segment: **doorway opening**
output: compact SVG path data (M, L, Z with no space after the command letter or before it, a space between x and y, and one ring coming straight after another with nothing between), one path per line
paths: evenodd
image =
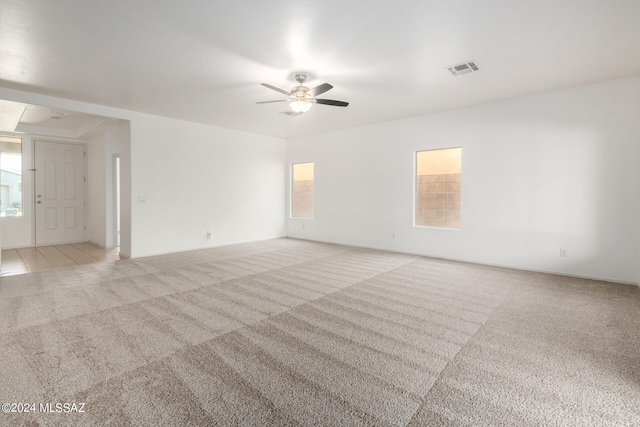
M115 247L120 247L120 158L119 154L114 154L113 157L113 202L114 210L113 233L113 241Z

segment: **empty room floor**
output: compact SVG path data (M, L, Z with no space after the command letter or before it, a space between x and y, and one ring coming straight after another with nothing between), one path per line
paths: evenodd
M35 402L36 409L28 413L0 413L0 425L189 425L196 426L229 425L366 425L385 426L466 425L522 426L559 425L592 426L640 425L640 316L640 290L636 286L456 262L425 257L289 239L279 239L165 255L94 264L2 278L0 290L0 402ZM39 402L66 402L82 406L83 413L52 414L40 409Z
M3 277L28 273L54 270L76 266L101 262L119 261L119 248L109 249L104 249L92 244L84 242L78 243L2 250L1 269L1 276Z

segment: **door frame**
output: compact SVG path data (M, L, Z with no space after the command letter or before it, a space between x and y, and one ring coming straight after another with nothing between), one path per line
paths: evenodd
M34 175L33 179L32 198L31 202L33 211L32 232L32 240L33 246L46 246L49 244L37 244L36 225L37 220L36 203L36 191L37 171L35 170L36 164L36 143L38 142L64 144L78 145L83 146L84 150L83 162L84 172L84 183L83 187L84 199L84 217L85 221L83 237L84 242L88 241L88 224L89 220L88 215L88 183L87 179L88 173L88 157L87 159L88 143L76 140L65 140L49 138L46 137L42 138L35 136L32 139L32 160ZM71 244L75 242L67 242Z

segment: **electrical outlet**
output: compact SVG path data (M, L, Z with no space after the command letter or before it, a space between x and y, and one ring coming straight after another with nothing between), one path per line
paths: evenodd
M562 248L560 250L560 257L567 257L567 250Z
M212 232L211 231L207 231L206 233L206 237L207 239L211 239L212 235Z
M395 239L396 239L397 236L395 232L392 233L392 238Z
M302 224L301 228L303 229L301 230L305 230L305 224Z

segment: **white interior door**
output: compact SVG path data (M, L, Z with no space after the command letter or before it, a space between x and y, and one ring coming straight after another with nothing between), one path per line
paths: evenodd
M36 245L43 245L86 241L85 204L85 146L79 144L35 141L35 236Z

